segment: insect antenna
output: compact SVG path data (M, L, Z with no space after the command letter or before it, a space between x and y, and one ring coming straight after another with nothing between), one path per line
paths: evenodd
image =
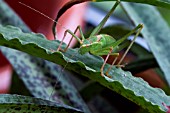
M22 2L17 2L20 4L38 13L48 19L52 21L63 28L63 29L67 30L67 28L65 27L60 23L56 21L52 18L48 16L36 9ZM57 36L54 36L54 40L57 40Z

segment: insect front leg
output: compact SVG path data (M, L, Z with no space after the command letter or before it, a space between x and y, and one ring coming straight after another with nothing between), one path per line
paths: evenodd
M64 35L59 46L58 45L57 51L62 50L60 51L66 52L73 38L73 37L77 39L77 40L81 45L83 43L84 37L81 29L79 25L74 32L74 33L70 30L69 29L64 32ZM67 34L68 33L73 36L71 38L69 42L69 43L65 49L64 50L62 49L61 48L63 42ZM80 30L80 32L82 40L74 34L78 31L76 30Z
M81 42L83 42L85 38L84 37L82 30L80 25L78 26L77 26L74 32L75 35L78 30L79 30L81 38L82 39ZM67 46L64 50L64 52L66 52L71 43L72 40L74 36L72 34L72 36Z

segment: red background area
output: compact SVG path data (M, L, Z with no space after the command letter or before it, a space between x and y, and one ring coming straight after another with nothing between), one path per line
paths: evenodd
M58 11L68 0L44 0L5 0L9 5L9 6L13 8L16 13L17 11L17 13L31 29L33 31L38 33L42 33L49 39L54 39L52 34L51 27L52 27L53 21L50 20L41 15L34 11L20 4L19 5L19 1L25 4L30 6L35 9L54 19L55 19L56 16ZM78 26L76 25L82 25L83 23L83 13L84 15L86 5L84 4L80 5L75 6L68 11L62 16L60 20L59 20L62 25L67 28L73 30ZM0 93L5 93L7 92L10 85L10 81L12 70L12 69L10 66L10 65L4 56L0 53ZM58 37L61 39L65 30L61 27L58 27ZM73 44L76 42L74 41L72 44ZM64 41L67 42L68 42L68 40Z

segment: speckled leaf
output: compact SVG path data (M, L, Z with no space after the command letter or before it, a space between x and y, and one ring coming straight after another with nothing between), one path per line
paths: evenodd
M51 101L52 101L66 104L82 110L87 113L89 113L90 112L87 106L83 101L81 97L75 87L73 86L71 81L70 81L68 76L71 76L71 73L68 73L68 71L61 71L63 70L60 66L55 64L36 57L34 57L25 53L19 51L4 47L0 47L0 49L3 54L8 60L11 64L17 73L20 78L24 83L33 96L36 97L49 100L49 97ZM2 1L0 1L0 23L5 24L9 24L18 26L24 30L24 32L30 32L30 31L18 16L13 12L11 8L9 8L7 4ZM56 81L57 83L56 87L55 85ZM50 97L51 94L51 99Z
M142 23L144 24L144 28L142 31L142 33L144 37L148 43L160 67L164 73L168 83L170 86L170 75L169 77L170 69L170 52L167 52L170 47L170 29L168 25L159 13L157 9L151 6L136 4L132 3L134 4L125 3L127 4L123 4L123 5L131 19L132 19L137 26L138 23Z
M0 49L6 57L10 62L15 70L33 96L36 97L48 100L50 99L50 101L56 102L69 105L82 110L87 113L91 113L90 112L88 108L84 102L76 89L72 84L68 76L71 76L71 73L69 73L65 70L64 72L62 67L51 62L46 61L29 55L25 53L15 50L11 50L10 48L2 47L0 47Z
M45 39L42 35L31 33L24 33L20 30L17 28L10 26L4 27L0 26L0 45L1 45L17 49L28 53L35 56L40 57L58 64L66 66L65 65L67 64L66 68L70 70L72 70L85 76L86 76L91 79L97 81L103 85L113 90L132 101L136 103L144 108L149 110L152 113L164 113L166 110L165 106L162 105L162 103L165 103L166 105L170 105L170 97L165 95L165 94L161 89L153 88L147 84L144 80L132 76L131 73L127 72L124 71L119 68L118 69L114 67L109 73L112 77L111 79L106 77L104 78L100 76L100 68L103 63L103 59L101 57L92 55L90 54L81 55L78 53L78 49L70 49L65 53L58 52L54 52L59 44L58 41L50 41ZM109 67L108 63L105 68L105 70ZM61 46L64 47L65 45Z
M51 101L44 100L39 98L35 98L26 96L14 95L4 94L0 94L0 112L3 113L22 113L26 112L33 113L40 113L44 112L49 113L80 113L81 111L77 109L73 108L63 104L51 102Z

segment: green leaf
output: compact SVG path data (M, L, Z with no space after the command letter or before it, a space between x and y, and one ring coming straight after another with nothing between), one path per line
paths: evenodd
M60 103L56 103L45 100L39 98L35 98L26 96L17 95L1 94L0 95L0 112L3 113L15 113L13 112L21 113L25 112L36 113L40 113L44 112L49 113L53 112L54 113L80 113L81 111L79 110L68 106Z
M84 55L80 55L78 52L78 49L68 49L68 51L64 53L58 52L54 52L59 44L59 42L57 41L50 41L45 39L42 35L33 33L25 33L21 32L21 30L15 27L9 26L5 26L7 27L0 26L0 45L1 45L17 49L28 53L35 56L40 57L58 64L66 66L65 65L67 64L66 68L70 70L72 70L85 76L93 80L98 82L103 85L113 90L132 101L146 109L147 109L152 113L164 113L166 112L166 108L161 104L164 103L167 105L170 105L170 97L165 95L165 94L161 89L153 88L146 83L145 81L140 78L133 77L130 72L126 72L119 68L115 68L115 66L109 73L112 78L102 77L100 74L100 69L103 63L103 59L101 57L92 55L88 53ZM108 63L105 68L105 72L108 67L109 67ZM62 48L66 46L67 45L63 45Z
M150 6L135 4L125 3L127 4L123 4L123 6L130 17L134 22L136 26L138 23L142 23L144 24L144 28L142 31L142 33L144 37L148 43L160 67L164 73L168 83L170 86L170 75L169 77L170 69L170 52L167 52L170 47L170 28L159 13L157 9L151 6Z

